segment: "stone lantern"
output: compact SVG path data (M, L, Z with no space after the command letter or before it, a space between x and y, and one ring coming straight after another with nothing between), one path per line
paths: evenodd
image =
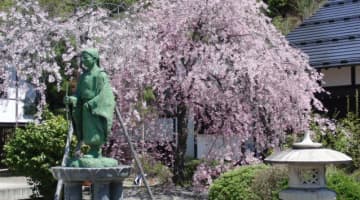
M288 150L273 154L265 159L265 163L282 164L287 164L289 172L289 186L286 190L281 191L279 195L281 200L336 200L336 193L326 187L326 182L325 173L327 164L335 164L348 163L352 161L350 157L340 152L329 149L322 148L322 144L312 142L310 136L310 132L306 132L302 142L293 144L293 149Z

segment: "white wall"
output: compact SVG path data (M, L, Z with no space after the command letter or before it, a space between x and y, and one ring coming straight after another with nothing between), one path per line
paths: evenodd
M191 157L195 157L194 140L195 135L194 132L194 122L192 118L190 116L188 119L188 128L187 126L188 134L187 141L186 154L184 155Z
M0 123L15 123L16 121L16 101L14 100L8 100L0 99ZM28 116L24 115L24 113L23 109L24 103L20 101L18 103L18 122L21 123L26 123L31 121L34 119L30 116Z
M342 86L351 85L351 67L344 67L340 68L336 68L322 69L321 71L324 75L323 81L326 83L323 86L327 87L332 86Z
M224 146L224 142L221 138L221 136L213 135L208 135L198 134L197 137L197 158L199 159L203 158L207 156L210 149L210 148L215 149L223 148ZM217 139L215 138L218 137Z

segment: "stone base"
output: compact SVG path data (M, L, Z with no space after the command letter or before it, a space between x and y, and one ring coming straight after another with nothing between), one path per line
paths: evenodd
M64 167L52 167L51 171L53 175L57 180L62 179L64 183L64 200L82 200L82 183L85 181L91 181L93 189L91 195L92 199L99 200L122 200L123 180L130 175L131 171L131 166L117 166L119 167L95 168L86 168Z
M114 167L118 166L118 161L112 158L105 157L101 157L95 158L90 155L84 155L86 156L76 159L71 159L67 165L69 167L73 167L92 168L101 168Z
M312 189L296 189L291 188L284 190L279 193L279 196L281 200L336 200L336 194L335 192L331 190L326 188Z

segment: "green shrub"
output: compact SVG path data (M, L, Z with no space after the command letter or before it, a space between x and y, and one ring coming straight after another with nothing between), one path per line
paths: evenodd
M279 192L287 187L288 180L286 168L276 167L270 167L263 165L255 165L253 166L244 166L225 173L216 180L213 183L210 187L209 196L210 200L262 200L279 200ZM359 172L352 174L348 174L341 169L329 168L327 171L327 181L328 187L337 193L337 200L360 200L360 191Z
M201 164L202 161L197 159L188 159L185 161L184 168L184 180L183 185L192 185L193 181L193 177L196 170L199 164Z
M343 152L349 155L353 160L353 165L354 169L359 169L360 165L360 120L358 116L352 113L349 113L346 118L342 119L341 122L341 126L344 127L345 131L343 132L347 133L347 136L344 142L346 147ZM336 147L335 149L340 149Z
M16 128L15 136L7 142L4 148L5 156L4 163L8 166L10 170L14 171L16 174L29 177L29 183L34 186L34 192L39 191L41 195L43 195L45 199L50 199L53 197L56 186L56 182L49 171L50 167L61 165L61 161L63 156L68 127L66 122L63 117L50 114L49 113L45 120L40 125L30 124L25 129Z
M353 160L352 164L347 168L350 172L354 171L360 167L360 120L358 116L352 113L348 113L346 117L337 121L336 124L335 131L330 129L324 129L317 124L312 122L311 127L314 131L318 141L322 143L325 147L337 150L350 156Z
M344 171L335 169L336 168L330 168L327 173L327 184L330 189L334 190L337 194L337 200L359 200L360 198L360 183L356 181L354 177L345 173Z
M287 168L283 167L270 167L257 171L257 172L252 182L251 188L254 193L262 200L280 200L279 196L279 192L287 187L288 183L288 172Z
M210 187L209 194L209 199L212 200L256 200L260 197L254 193L252 189L253 180L257 173L267 168L265 165L254 165L252 166L243 166L231 171L225 173L218 178L213 183Z
M161 163L162 162L157 161L153 158L148 155L145 155L140 158L144 172L147 176L149 178L156 178L158 179L160 183L166 183L171 181L172 175L172 174L169 168Z
M279 31L285 35L286 35L291 31L297 26L298 26L300 22L301 24L301 20L300 19L296 17L290 17L292 16L286 17L278 16L274 17L272 21L274 25Z
M352 176L356 181L360 183L360 170L355 170L357 171L353 172Z
M0 11L6 11L14 5L14 1L12 0L2 0L0 3Z

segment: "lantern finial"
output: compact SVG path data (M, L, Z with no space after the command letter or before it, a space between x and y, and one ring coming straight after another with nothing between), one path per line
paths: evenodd
M293 148L296 149L302 149L321 148L322 146L322 144L320 143L314 143L311 139L310 134L314 132L311 131L309 130L305 132L304 138L302 142L296 143L293 144Z

